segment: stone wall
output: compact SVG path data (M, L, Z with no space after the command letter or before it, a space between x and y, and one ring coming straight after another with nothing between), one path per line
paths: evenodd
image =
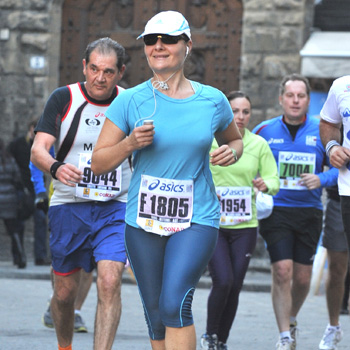
M7 143L15 136L26 133L28 122L34 118L39 117L45 102L53 88L57 86L60 42L60 29L57 25L57 17L60 22L60 9L64 0L0 0L0 107L1 113L0 117L2 136Z
M284 75L300 71L300 59L299 52L309 35L312 23L313 16L314 0L244 0L242 50L240 89L246 92L251 97L253 109L251 128L260 122L278 115L282 113L278 101L278 94L279 82Z
M61 11L64 0L0 0L0 119L2 134L5 142L11 141L12 137L26 132L28 121L39 116L51 91L58 86L60 50ZM280 113L278 102L278 83L282 76L288 73L299 71L300 62L299 51L306 40L311 26L314 0L243 0L244 10L243 26L240 89L246 91L251 97L254 108L251 128L262 120L276 116Z

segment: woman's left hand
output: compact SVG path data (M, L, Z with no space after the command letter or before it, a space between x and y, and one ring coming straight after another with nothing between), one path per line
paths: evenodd
M213 165L227 166L232 164L235 163L235 158L233 152L229 146L227 145L223 145L221 146L210 153L210 163Z
M266 185L264 181L260 176L259 178L253 179L252 182L254 187L258 189L256 190L263 192L267 192L267 190L268 190Z

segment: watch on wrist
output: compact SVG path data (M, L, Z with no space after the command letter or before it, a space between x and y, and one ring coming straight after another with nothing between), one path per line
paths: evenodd
M237 151L233 148L231 148L231 152L232 151L235 162L239 161L238 160Z

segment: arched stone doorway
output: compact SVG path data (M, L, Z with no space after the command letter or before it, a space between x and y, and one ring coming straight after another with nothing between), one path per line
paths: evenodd
M142 31L148 19L158 12L164 10L176 10L184 14L191 26L194 49L186 65L186 74L191 79L214 86L225 92L238 88L241 51L242 19L242 2L238 0L190 0L165 1L153 0L65 0L62 9L62 23L60 69L60 85L83 80L82 67L82 60L86 46L90 42L100 37L109 36L118 41L125 47L127 55L127 69L121 85L128 87L134 86L149 78L151 74L143 54L143 42L135 39Z

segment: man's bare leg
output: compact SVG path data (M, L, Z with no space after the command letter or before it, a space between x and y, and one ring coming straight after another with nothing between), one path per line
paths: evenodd
M78 289L80 274L80 270L70 275L65 276L57 275L54 276L54 293L51 302L51 311L56 333L58 344L62 347L66 347L72 344L74 328L74 304Z
M326 296L329 318L329 324L332 326L339 326L339 318L340 310L343 298L345 286L344 284L347 271L348 253L346 252L339 252L328 250L328 255L329 267L327 280L326 287Z
M98 299L95 322L94 350L110 350L112 346L120 320L121 312L121 289L122 275L124 268L124 263L107 260L102 260L97 263L97 283Z
M93 281L93 272L85 272L82 268L77 295L75 302L75 310L79 310L80 311L90 289L91 285Z
M291 312L290 316L296 317L302 306L308 294L310 286L312 271L312 265L306 265L298 263L294 263L293 270L293 274L292 293L291 291L292 299L292 303Z
M280 333L282 332L289 331L290 325L290 315L292 302L291 289L291 284L293 273L293 261L289 259L278 261L272 264L272 294L271 292L273 306L278 327Z

